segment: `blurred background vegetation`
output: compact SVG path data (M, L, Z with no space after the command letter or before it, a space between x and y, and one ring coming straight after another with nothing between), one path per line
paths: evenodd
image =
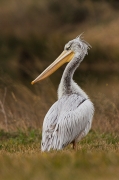
M110 131L116 133L119 128L119 111L118 113L119 105L119 94L118 96L119 88L119 19L119 0L59 0L27 0L23 1L15 0L0 0L0 129L9 130L26 129L31 127L34 128L41 128L42 123L44 116L51 105L56 101L57 95L57 88L65 66L61 67L55 74L43 81L33 86L29 83L38 75L61 53L64 47L65 43L79 35L80 33L84 32L84 39L90 43L92 47L89 51L89 53L75 74L74 78L79 85L84 89L91 98L95 105L96 110L92 129L105 132Z

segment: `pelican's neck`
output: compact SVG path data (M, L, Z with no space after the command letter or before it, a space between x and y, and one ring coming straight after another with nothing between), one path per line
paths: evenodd
M73 81L73 77L75 70L76 70L83 59L85 55L85 53L79 54L80 53L76 53L74 57L68 64L65 69L60 82L58 90L58 98L60 98L64 95L69 94L73 94L73 93L81 95L81 96L86 98L88 97L84 91Z

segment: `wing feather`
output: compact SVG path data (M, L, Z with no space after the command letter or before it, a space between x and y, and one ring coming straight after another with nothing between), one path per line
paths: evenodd
M46 115L43 125L42 140L41 147L42 151L48 151L51 149L57 149L57 150L61 149L74 140L79 140L88 133L91 127L93 114L94 112L94 108L92 103L89 99L85 99L82 97L77 95L77 94L73 94L69 96L62 96L62 98L57 101L50 109Z

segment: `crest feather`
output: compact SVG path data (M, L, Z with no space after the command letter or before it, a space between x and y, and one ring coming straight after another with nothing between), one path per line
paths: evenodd
M85 43L88 47L88 48L92 48L92 46L86 41L82 39L85 37L81 36L85 33L83 31L81 34L76 37L76 39L79 38L79 40Z

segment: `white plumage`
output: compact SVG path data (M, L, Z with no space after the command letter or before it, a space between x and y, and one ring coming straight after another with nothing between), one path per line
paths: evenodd
M55 102L46 115L44 121L43 126L42 141L41 148L42 146L42 151L48 151L51 149L55 149L59 150L75 140L79 140L86 135L89 131L91 127L92 119L94 110L93 105L89 99L86 99L76 94L72 94L71 96L67 95L63 96L56 102Z
M38 81L46 77L44 74L48 72L61 61L65 59L64 52L66 53L66 59L69 63L66 67L61 80L58 91L58 98L57 102L54 103L49 110L44 119L42 133L41 151L48 151L52 149L60 150L66 146L71 143L73 143L73 147L75 148L76 143L86 136L90 129L91 128L94 111L94 107L92 102L90 100L86 93L73 81L73 75L76 69L84 58L90 46L87 42L83 41L80 37L80 36L73 40L68 42L65 46L63 54L63 57L62 54L59 57L60 60L57 59L54 63L49 66L40 76L33 81L33 83ZM54 72L54 68L53 70L50 74ZM71 57L68 55L71 54Z

